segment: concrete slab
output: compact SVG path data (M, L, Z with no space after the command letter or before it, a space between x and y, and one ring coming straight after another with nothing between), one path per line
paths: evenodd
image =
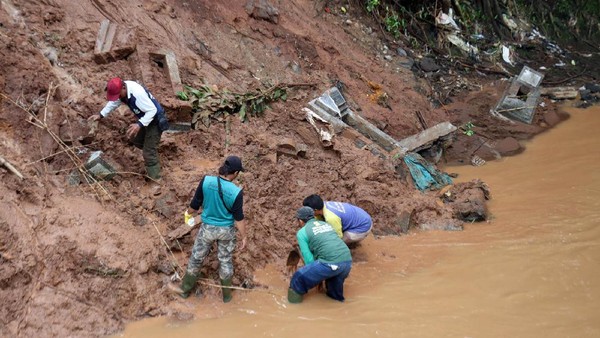
M530 124L533 120L538 100L540 96L540 90L539 86L543 79L544 75L526 66L525 66L517 77L513 79L494 109L490 112L497 116L499 114L510 119Z
M457 129L455 126L448 122L444 122L425 130L418 134L406 138L400 141L395 139L346 107L342 116L335 116L332 105L345 104L346 101L336 88L332 88L318 98L313 100L308 103L308 108L304 108L304 110L319 117L325 122L331 125L335 134L352 132L361 135L367 139L373 141L373 143L368 143L360 142L356 145L361 148L373 148L378 147L390 153L394 153L394 158L404 157L409 151L417 151L430 146L435 141L441 137L445 136ZM375 155L384 157L386 156L378 151Z
M342 94L337 87L333 87L328 90L325 93L329 95L333 100L337 106L340 111L342 115L344 115L344 111L348 108L347 103L345 99Z
M550 88L541 88L541 95L550 97L553 99L575 99L579 94L578 88L574 87L552 87Z
M101 180L109 180L113 178L116 174L115 168L102 158L102 151L96 151L91 153L86 163L85 162L85 167L96 179Z
M166 76L171 84L173 89L173 93L177 93L179 91L183 91L183 87L179 72L175 52L168 50L160 50L156 52L150 52L148 57L162 61Z
M517 82L518 81L521 83L530 87L535 88L539 86L544 76L543 74L536 71L526 66L524 66L521 71L517 78Z
M338 118L332 115L328 112L320 107L317 103L317 98L308 103L309 110L310 110L321 118L326 122L332 125L335 133L339 133L344 129L349 127L348 125Z
M107 32L110 24L110 20L103 20L101 23L98 33L96 41L94 53L96 54L98 53L102 53L105 43Z
M327 92L323 93L320 97L315 100L316 105L331 115L335 117L340 117L342 116L341 112L336 103Z
M449 122L442 122L417 134L408 137L399 141L396 145L401 149L405 149L405 153L400 155L403 156L408 152L418 151L427 146L434 141L440 138L449 134L458 128Z
M127 58L130 55L135 52L136 46L136 40L137 30L133 28L127 28L121 27L114 23L108 20L103 20L100 25L96 41L93 58L96 63L100 64L104 64Z
M173 123L169 123L169 129L163 132L166 133L175 133L186 132L191 130L191 123L187 122L171 122Z
M346 114L342 120L362 134L373 141L385 150L389 152L397 148L397 141L393 138L379 129L359 115L348 109Z

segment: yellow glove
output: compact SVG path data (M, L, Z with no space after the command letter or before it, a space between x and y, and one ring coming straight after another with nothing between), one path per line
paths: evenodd
M193 226L195 222L193 215L188 213L187 210L186 210L184 214L184 220L185 224L190 225L188 226Z

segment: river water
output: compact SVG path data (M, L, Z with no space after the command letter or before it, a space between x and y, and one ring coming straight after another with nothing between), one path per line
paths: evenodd
M130 324L120 337L183 337L206 336L229 337L558 337L600 337L600 135L600 106L585 110L569 109L571 118L526 145L524 154L476 167L447 168L448 172L459 172L458 182L481 178L490 188L493 197L489 204L493 219L485 223L467 224L462 232L429 231L393 238L374 239L371 235L356 251L356 261L345 288L347 302L340 303L327 299L324 295L310 292L301 305L288 304L284 297L288 281L280 275L281 267L271 266L257 273L257 280L270 286L270 291L234 291L234 301L225 305L213 297L177 301L177 306L195 311L196 319L187 322L156 318Z

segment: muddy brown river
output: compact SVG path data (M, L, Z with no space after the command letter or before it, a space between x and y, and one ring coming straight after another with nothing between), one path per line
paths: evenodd
M257 273L256 280L270 286L270 291L235 291L232 303L222 304L216 296L175 301L175 306L196 313L196 319L186 322L163 318L155 318L130 324L120 337L192 337L196 336L231 337L550 337L600 337L600 135L600 106L585 110L570 109L571 118L549 132L534 138L522 155L488 163L481 167L446 168L446 172L459 172L459 182L480 178L489 185L493 198L489 205L493 218L487 223L467 224L462 232L429 231L395 238L368 238L355 252L355 264L346 285L346 303L338 303L312 291L300 305L287 304L285 297L288 280L281 275L282 266L270 266Z

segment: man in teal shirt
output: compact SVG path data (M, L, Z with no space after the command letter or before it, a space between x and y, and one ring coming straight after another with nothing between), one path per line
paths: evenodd
M233 252L236 246L236 233L239 233L241 240L240 251L246 247L246 223L243 212L243 190L237 186L233 182L241 171L245 171L240 158L236 156L228 156L223 164L219 169L219 176L205 176L200 182L188 209L185 213L185 222L190 226L201 223L181 286L169 284L170 289L185 299L189 296L199 277L203 262L207 257L214 242L217 242L219 266L219 275L221 280L223 301L228 303L232 298L231 288L233 273ZM202 211L201 215L193 217L201 207Z
M301 303L304 294L325 280L327 297L344 302L343 289L343 284L350 272L352 264L351 253L347 246L337 234L331 225L323 221L315 220L314 211L311 207L304 206L297 211L296 216L298 223L302 227L297 233L297 238L302 257L305 265L293 274L288 292L288 299L290 303Z

